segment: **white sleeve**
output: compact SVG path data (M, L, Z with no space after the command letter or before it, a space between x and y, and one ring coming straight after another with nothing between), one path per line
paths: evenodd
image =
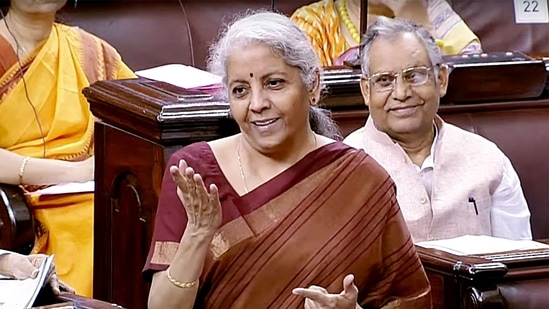
M530 212L521 187L519 178L509 159L502 153L503 159L503 176L502 180L492 196L491 220L492 232L492 236L503 238L519 240L525 239L530 240L532 239L530 220Z

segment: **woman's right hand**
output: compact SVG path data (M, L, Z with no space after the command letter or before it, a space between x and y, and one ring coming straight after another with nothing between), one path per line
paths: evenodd
M192 168L188 166L184 160L180 160L179 166L170 166L170 172L174 181L177 185L177 194L186 211L188 220L187 227L187 231L194 234L212 236L217 230L221 224L222 216L221 206L219 198L218 187L214 184L209 185L209 192L206 187L200 174L194 172Z

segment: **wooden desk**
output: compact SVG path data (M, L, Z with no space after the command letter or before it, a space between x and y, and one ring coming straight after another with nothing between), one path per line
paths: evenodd
M499 308L528 309L544 309L549 307L549 249L542 249L526 251L517 251L504 253L475 256L458 256L442 251L416 246L418 252L431 284L433 301L433 309L494 309ZM519 293L523 295L510 295L508 289L513 289L514 285L528 285L528 291ZM549 243L547 239L544 243Z
M80 309L123 309L125 308L119 305L85 297L72 294L68 293L63 293L58 296L53 295L50 290L43 290L39 295L37 299L34 304L34 308L53 308L62 304L72 304L75 308Z

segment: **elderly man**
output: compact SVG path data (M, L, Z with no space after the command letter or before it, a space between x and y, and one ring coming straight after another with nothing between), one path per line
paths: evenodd
M365 36L362 58L362 71L361 90L370 114L364 127L350 134L344 142L354 147L364 149L385 168L396 183L397 198L410 231L415 242L456 237L467 234L484 235L514 239L531 239L530 213L522 191L518 177L509 160L497 146L484 138L444 122L437 114L440 98L445 95L448 83L449 70L442 62L441 53L433 38L427 30L408 21L380 18L369 29Z

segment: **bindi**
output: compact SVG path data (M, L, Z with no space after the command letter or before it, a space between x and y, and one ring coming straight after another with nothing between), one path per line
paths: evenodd
M249 74L250 78L253 78L254 74L252 73Z

